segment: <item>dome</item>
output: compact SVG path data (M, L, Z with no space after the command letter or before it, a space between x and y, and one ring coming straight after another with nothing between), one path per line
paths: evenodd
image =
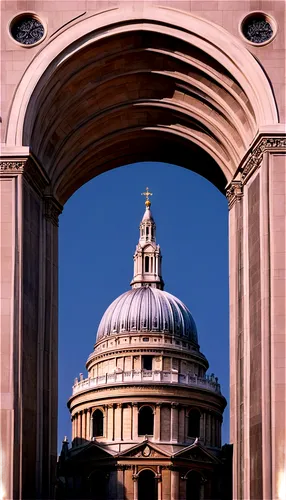
M117 298L108 308L103 316L98 329L96 340L97 342L106 336L114 334L123 334L135 332L169 333L173 335L195 343L198 342L196 325L189 310L179 299L168 293L157 288L148 286L138 288L134 288L126 292Z

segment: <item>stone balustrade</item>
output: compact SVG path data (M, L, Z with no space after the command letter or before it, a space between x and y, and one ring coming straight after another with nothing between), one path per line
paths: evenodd
M130 370L132 371L116 372L96 377L83 379L75 379L75 383L73 387L73 396L79 392L98 387L107 385L122 384L151 383L166 384L179 384L184 386L188 386L204 388L215 392L220 393L220 385L215 377L211 376L202 377L198 377L194 375L187 374L183 374L173 371L161 371L157 370L153 371L145 370Z

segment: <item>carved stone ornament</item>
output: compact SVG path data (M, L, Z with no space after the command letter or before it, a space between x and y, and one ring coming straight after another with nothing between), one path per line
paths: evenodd
M146 457L150 456L151 452L151 450L149 446L148 445L146 446L145 447L142 452L143 456Z
M228 200L228 204L230 210L236 201L240 201L243 195L242 181L232 181L231 185L229 187L226 192L226 196Z
M249 158L242 168L241 171L241 177L243 181L244 181L252 175L260 165L263 159L263 156L266 151L270 151L274 149L282 149L282 150L286 148L286 137L277 137L275 138L265 138L261 139L259 143L255 146Z
M46 219L56 226L58 226L58 218L62 211L62 207L53 196L47 196L44 198L45 208L45 215Z
M0 172L3 173L17 173L15 174L21 173L25 170L24 169L26 161L11 160L3 160L5 161L0 161Z
M253 150L248 153L246 160L244 159L238 170L238 178L232 181L226 191L226 196L228 200L229 208L230 210L232 208L236 201L240 201L243 196L243 186L253 174L260 166L263 160L264 153L271 151L286 151L286 139L284 135L279 137L261 137L257 144L253 148Z

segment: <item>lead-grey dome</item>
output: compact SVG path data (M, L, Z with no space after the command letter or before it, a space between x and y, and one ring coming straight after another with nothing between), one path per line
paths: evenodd
M196 343L198 342L196 325L190 312L186 306L177 298L170 294L157 288L144 287L134 288L126 292L117 298L108 308L104 314L98 328L96 341L100 341L103 337L115 334L123 334L135 332L149 332L168 333Z

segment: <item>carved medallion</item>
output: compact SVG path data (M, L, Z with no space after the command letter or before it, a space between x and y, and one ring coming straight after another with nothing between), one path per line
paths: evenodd
M11 28L11 34L14 39L18 42L25 45L32 45L36 43L43 38L45 30L43 24L35 17L29 14L21 16L12 23Z

